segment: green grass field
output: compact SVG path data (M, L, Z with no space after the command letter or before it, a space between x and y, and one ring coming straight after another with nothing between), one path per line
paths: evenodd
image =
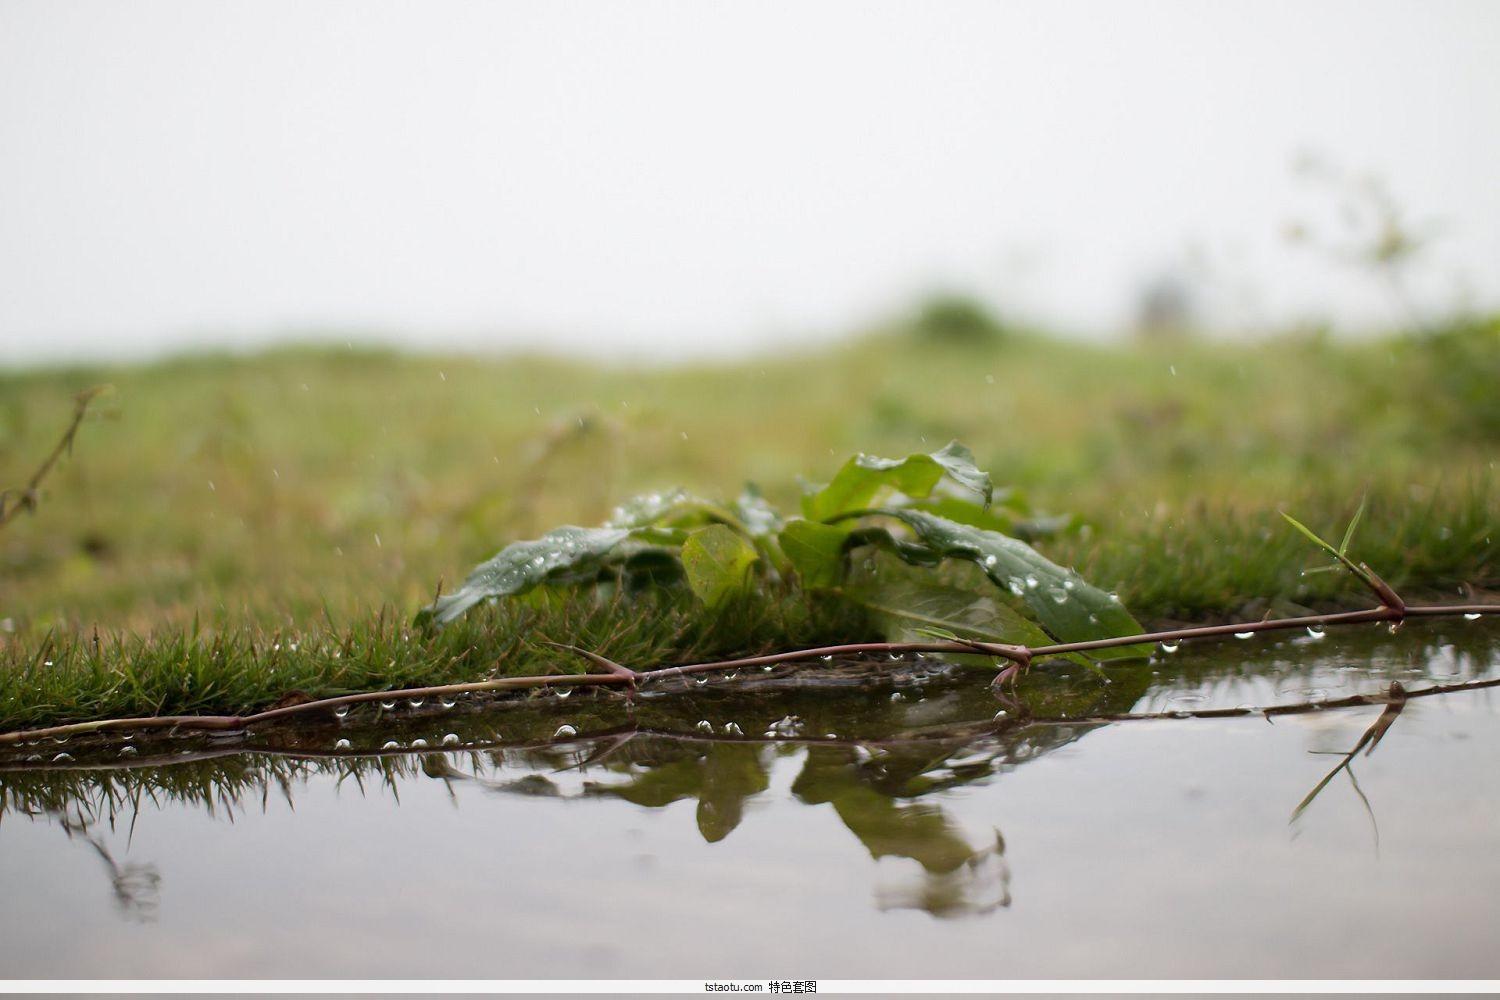
M1403 338L1349 345L1312 336L1238 344L1182 342L1093 346L1019 334L972 344L892 330L810 353L658 368L522 357L422 357L350 348L286 349L244 357L212 355L121 367L15 372L0 375L0 484L20 485L66 425L73 392L102 381L113 386L80 431L74 454L47 480L39 508L0 529L0 723L84 717L107 708L247 708L293 686L317 693L537 666L533 637L566 638L552 624L604 639L640 610L570 604L555 624L543 611L497 613L439 639L400 643L398 632L443 580L450 587L503 544L562 523L595 524L629 494L681 484L709 496L732 496L749 480L782 506L793 506L801 477L826 480L852 452L899 456L962 439L999 484L1021 489L1039 510L1081 514L1088 527L1038 546L1121 596L1142 621L1191 620L1296 607L1362 603L1358 588L1336 574L1301 575L1321 560L1277 515L1278 508L1336 534L1364 495L1369 501L1355 550L1398 586L1442 595L1500 584L1492 533L1496 523L1500 325L1492 321L1444 338ZM813 613L771 609L755 634L706 623L680 600L631 654L666 659L692 651L762 648L860 628L848 615ZM267 676L269 643L315 633L344 638L353 657L282 664L280 678ZM212 641L235 644L241 680L203 691L212 663L184 682L180 671ZM107 683L122 656L162 677ZM94 686L68 681L93 657Z

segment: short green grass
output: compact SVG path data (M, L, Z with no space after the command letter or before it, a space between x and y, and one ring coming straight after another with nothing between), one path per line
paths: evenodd
M1081 513L1089 529L1041 546L1120 596L1144 620L1196 620L1280 608L1361 603L1365 598L1338 574L1301 575L1322 561L1276 514L1281 509L1336 535L1363 495L1370 505L1354 548L1396 585L1434 594L1500 583L1492 538L1497 508L1494 426L1470 420L1442 362L1409 338L1346 345L1320 338L1090 345L1013 333L992 342L945 344L893 329L811 353L666 367L588 364L541 357L435 357L346 348L286 349L244 357L205 355L134 366L0 373L0 484L20 484L66 422L73 391L104 381L115 387L81 431L75 453L48 481L40 508L0 530L0 725L34 724L128 711L247 711L295 689L314 694L576 667L536 641L545 638L593 644L634 665L864 636L858 616L795 593L767 595L752 613L710 619L677 594L645 609L573 596L496 609L435 638L407 635L411 613L504 543L562 523L595 524L633 492L676 485L727 497L751 479L784 508L794 505L799 477L827 478L852 451L900 455L963 439L999 483L1021 488L1039 509Z

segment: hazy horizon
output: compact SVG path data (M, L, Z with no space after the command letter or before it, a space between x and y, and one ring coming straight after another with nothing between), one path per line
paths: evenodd
M0 364L68 363L270 343L313 332L416 349L514 350L656 359L734 354L831 338L894 315L931 289L979 294L1007 317L1093 338L1129 327L1145 287L1168 276L1190 289L1202 324L1225 335L1325 320L1344 330L1397 326L1403 319L1372 276L1286 239L1288 225L1309 222L1320 243L1345 239L1340 196L1292 169L1308 153L1349 174L1379 177L1415 234L1431 238L1411 272L1411 297L1421 311L1500 306L1500 137L1492 126L1500 79L1500 7L1487 3L1147 4L641 4L79 3L2 0L0 29Z

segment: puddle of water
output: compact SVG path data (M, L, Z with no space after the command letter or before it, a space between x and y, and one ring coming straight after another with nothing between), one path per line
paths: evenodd
M1371 755L1354 757L1293 823L1292 810L1383 713L1381 704L1308 714L1148 721L1099 721L1099 716L1319 700L1500 678L1500 629L1480 623L1422 623L1393 638L1382 630L1194 647L1113 672L1114 684L1033 674L1021 704L1002 704L980 679L931 677L880 689L764 691L752 697L711 688L636 705L579 696L545 710L513 708L374 720L354 715L319 727L258 736L249 748L202 742L89 752L83 745L29 747L0 761L0 975L15 977L545 977L563 975L645 978L764 976L768 969L829 978L1234 977L1492 977L1500 973L1491 930L1500 914L1500 687L1410 699Z

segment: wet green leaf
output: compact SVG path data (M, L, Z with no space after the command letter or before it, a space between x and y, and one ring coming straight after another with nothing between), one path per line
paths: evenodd
M710 607L717 607L744 591L748 585L751 567L760 559L757 550L741 535L724 525L716 524L692 532L683 544L682 560L691 590Z
M545 582L562 582L595 573L606 558L633 533L626 528L587 528L564 526L549 532L538 539L513 543L473 570L460 588L450 594L443 595L418 615L419 621L430 620L438 624L451 622L485 599L521 594Z
M850 534L847 528L799 519L787 523L779 536L781 549L798 574L805 588L830 588L838 586L844 575L843 547Z
M1142 631L1141 627L1115 597L1085 582L1076 572L1054 564L1024 542L1000 533L962 524L918 510L894 509L883 512L908 524L923 544L945 557L967 559L979 566L993 581L1024 602L1047 632L1063 643L1132 635ZM1095 658L1112 659L1149 655L1149 647L1133 646L1096 651Z
M809 520L824 521L870 506L882 491L895 490L909 497L920 499L928 497L945 476L980 499L987 509L993 497L993 486L989 476L976 467L972 453L956 441L933 454L915 454L903 459L885 459L861 454L849 460L827 486L803 498L803 513Z

